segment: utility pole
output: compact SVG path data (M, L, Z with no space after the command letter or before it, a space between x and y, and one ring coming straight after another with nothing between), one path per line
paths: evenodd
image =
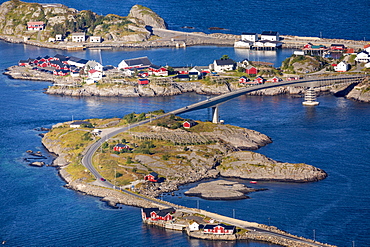
M116 168L113 170L115 170L114 183L114 189L116 189Z

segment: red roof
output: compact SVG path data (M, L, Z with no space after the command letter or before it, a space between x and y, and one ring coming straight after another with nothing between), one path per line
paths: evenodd
M88 72L91 74L95 73L96 72L100 72L98 70L92 69Z

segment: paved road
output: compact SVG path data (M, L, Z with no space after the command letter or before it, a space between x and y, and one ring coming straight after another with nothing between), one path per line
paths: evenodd
M147 123L153 120L158 119L173 114L179 114L200 109L206 108L217 105L244 94L262 89L284 86L290 85L317 84L324 84L331 83L336 80L338 80L337 78L329 79L323 79L312 78L308 79L296 81L273 83L258 85L245 88L222 95L175 110L162 115L141 121L142 122L135 123L125 127L112 129L103 134L100 140L91 145L82 159L82 163L97 179L95 183L97 183L102 186L116 189L114 185L108 181L102 181L102 177L92 164L92 158L94 154L106 140L118 134L126 131L130 129ZM238 226L239 227L278 237L282 237L308 244L312 244L312 246L321 246L320 244L316 244L281 234L269 231L263 228L259 228L257 223L250 222L239 220L205 211L202 210L202 213L220 221ZM125 190L122 190L122 192L168 207L170 205L153 200ZM196 210L179 208L178 211L197 213L200 213ZM350 78L356 79L358 76L351 76Z

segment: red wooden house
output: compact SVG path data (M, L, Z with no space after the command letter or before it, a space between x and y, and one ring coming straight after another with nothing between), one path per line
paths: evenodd
M282 81L281 80L281 79L275 76L276 77L273 77L270 81L270 82L275 83Z
M38 67L40 67L44 68L50 66L50 65L48 61L39 61L37 64Z
M186 128L191 128L191 127L196 125L197 123L196 122L192 120L187 120L189 121L185 121L183 124L183 127Z
M333 50L338 50L342 51L346 49L346 47L342 44L331 44L331 45L330 49Z
M239 83L244 84L248 82L249 80L249 78L245 76L243 76L239 78Z
M288 77L286 80L288 81L299 80L299 77Z
M144 179L145 180L152 182L158 182L158 174L155 172L151 172L151 173L145 176Z
M138 84L141 85L145 85L149 84L149 80L147 79L138 79Z
M29 59L27 60L19 60L18 65L19 66L25 66L30 64L30 60Z
M68 70L61 70L57 69L53 71L53 74L59 76L66 76L70 73L69 72Z
M45 25L46 24L42 21L37 21L35 22L27 22L27 29L31 31L35 31L35 30L39 31L44 29Z
M264 82L264 78L260 76L259 76L254 80L255 84L263 84Z
M258 72L257 68L253 67L255 66L248 65L246 68L245 73L249 74L250 75L256 75Z
M156 221L160 220L165 221L169 221L173 219L173 218L172 214L175 213L175 209L174 208L170 208L159 210L159 208L142 208L142 217L143 221Z
M168 72L166 68L164 67L157 66L153 65L152 65L147 69L149 70L149 74L159 76L168 76Z
M121 152L123 150L129 150L130 148L128 145L124 144L118 144L114 146L113 149L114 151Z
M217 234L225 234L229 235L230 234L234 234L235 230L235 226L230 226L222 224L217 224L219 225L208 225L204 226L203 231L204 233Z

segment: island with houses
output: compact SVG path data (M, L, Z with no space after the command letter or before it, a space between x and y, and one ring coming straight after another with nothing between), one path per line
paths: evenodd
M124 58L118 65L105 65L96 61L89 61L76 57L57 54L50 56L46 54L36 58L25 58L16 65L9 68L6 74L15 79L45 80L53 82L54 86L48 88L45 93L75 96L121 96L126 97L175 95L187 92L195 92L203 94L220 94L235 90L241 87L264 83L272 83L284 80L294 80L312 75L331 76L346 73L356 73L365 74L370 68L370 44L364 41L333 40L308 37L294 37L281 35L276 31L264 31L260 34L256 33L244 33L237 35L214 33L210 34L183 32L168 30L166 22L152 10L140 5L133 6L127 17L111 14L104 16L85 10L79 11L60 4L49 4L27 3L16 0L11 0L0 5L0 39L8 41L59 49L82 49L122 47L185 47L190 45L219 44L252 49L277 49L292 46L298 50L283 62L280 68L275 68L273 64L257 61L235 61L227 55L217 58L205 65L176 67L156 65L151 62L148 57ZM366 80L348 93L347 97L360 101L369 102L368 81ZM303 95L306 89L289 87L254 92L258 95L274 95L284 93L299 94ZM344 88L326 89L324 91L335 92Z
M49 151L57 155L52 165L58 167L59 173L67 183L66 187L91 195L100 197L114 207L124 204L141 207L143 223L168 229L184 231L191 237L212 240L251 240L264 241L285 246L316 246L314 241L289 234L274 227L227 217L202 210L188 208L160 200L158 196L164 193L173 193L179 186L193 182L202 181L199 185L186 192L185 196L198 196L212 200L238 200L247 199L249 193L263 193L263 189L256 189L237 182L227 181L226 178L240 178L252 185L261 181L312 182L324 179L327 175L325 171L307 164L294 164L276 161L265 156L251 151L271 143L271 139L259 132L225 124L217 124L186 119L173 115L157 118L165 112L159 111L138 114L132 113L119 118L109 119L92 119L72 121L55 125L44 135L42 142ZM96 153L92 159L94 167L103 177L97 180L81 163L81 156L91 144L100 140L106 133L146 119L156 119L147 123L123 132L103 142L100 151ZM106 188L103 183L107 181L113 183L115 189ZM204 181L209 178L213 181Z

